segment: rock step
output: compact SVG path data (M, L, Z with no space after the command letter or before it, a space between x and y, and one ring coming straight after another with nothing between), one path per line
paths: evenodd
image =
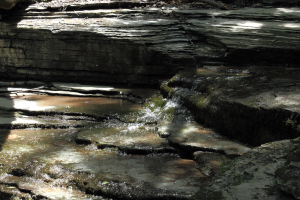
M300 73L298 68L284 68L256 67L250 68L228 67L215 67L209 66L204 68L190 69L183 71L174 76L169 82L162 85L161 88L165 96L181 99L187 107L189 107L194 114L198 122L203 123L220 131L221 133L251 144L258 145L273 141L297 137L299 133L299 121L297 117L299 114L299 107L298 94L300 89L299 78Z

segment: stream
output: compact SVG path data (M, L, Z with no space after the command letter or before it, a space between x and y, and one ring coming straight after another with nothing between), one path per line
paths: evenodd
M250 150L247 146L237 141L229 139L209 128L195 122L189 110L183 107L178 99L164 99L159 90L150 88L127 87L115 85L106 86L96 85L83 85L72 83L46 83L35 81L0 82L0 195L1 199L154 199L189 199L210 176L210 168L202 168L197 159L201 153L212 155L208 162L214 166L218 166L223 158L227 159L234 158Z

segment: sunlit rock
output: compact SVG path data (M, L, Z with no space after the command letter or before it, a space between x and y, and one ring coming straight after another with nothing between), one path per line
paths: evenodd
M154 132L154 128L141 126L136 124L123 125L119 124L118 126L111 124L105 124L101 125L97 125L86 129L82 129L78 134L76 138L77 143L95 143L99 149L116 147L121 151L126 153L133 154L142 154L165 153L178 153L175 149L169 146L167 141L157 136Z
M249 151L250 149L238 143L231 141L223 136L222 136L210 129L204 127L197 124L185 123L179 123L175 124L171 124L168 130L173 133L168 137L168 141L174 146L186 151L205 151L216 152L224 154L233 157L241 155Z

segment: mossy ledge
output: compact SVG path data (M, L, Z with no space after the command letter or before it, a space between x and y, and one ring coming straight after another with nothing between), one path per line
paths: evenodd
M204 74L202 69L195 73L181 72L168 81L162 84L160 88L164 97L178 99L191 110L198 122L214 128L221 133L253 145L259 145L273 141L296 138L300 135L298 128L299 122L298 116L300 115L297 108L291 107L283 102L277 103L279 98L284 98L286 102L290 101L289 98L294 98L298 89L298 86L291 88L295 91L290 93L288 87L282 87L266 85L257 82L257 74L251 74L251 69L249 75L239 78L233 81L227 79L236 75L228 72L227 76L222 70L222 75L217 71L222 69L220 66L215 73L211 70L211 74L207 75L207 69ZM243 87L239 88L242 83L244 83ZM299 108L298 102L294 102ZM273 97L269 97L271 92ZM274 79L279 77L271 77Z

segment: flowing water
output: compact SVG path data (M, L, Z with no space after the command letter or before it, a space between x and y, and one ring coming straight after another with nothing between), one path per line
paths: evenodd
M0 82L1 89L0 106L0 140L1 144L0 161L0 195L1 199L19 198L28 199L32 198L45 199L188 199L208 177L199 170L199 166L192 158L192 154L196 151L216 152L229 156L237 156L250 149L236 142L231 141L210 129L197 124L187 109L183 108L177 101L163 99L158 90L142 88L122 88L60 83L45 84L40 82L22 82L14 83Z

